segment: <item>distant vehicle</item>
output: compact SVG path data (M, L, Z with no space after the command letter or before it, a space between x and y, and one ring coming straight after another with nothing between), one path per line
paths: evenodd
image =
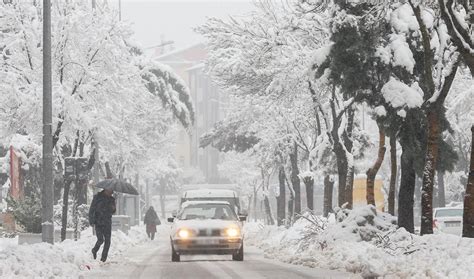
M174 262L180 262L180 255L197 254L231 254L234 261L243 261L244 257L243 239L242 226L240 221L245 221L245 216L238 217L229 202L219 201L188 201L183 203L176 217L168 218L168 222L173 222L170 235L171 247L172 252L171 259Z
M192 190L188 190L184 192L181 196L180 203L180 207L184 202L191 201L224 201L229 203L234 211L239 215L246 215L241 209L240 200L238 195L236 191L227 189L196 189Z
M450 234L461 235L462 233L463 211L463 207L443 207L441 208L435 208L433 214L433 229L438 232L441 232Z

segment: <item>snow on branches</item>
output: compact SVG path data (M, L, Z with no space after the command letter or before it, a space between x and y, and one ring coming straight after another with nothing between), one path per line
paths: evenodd
M130 164L154 152L147 152L147 148L162 148L162 143L175 123L170 116L174 115L184 127L192 126L194 115L192 102L186 84L170 70L154 62L147 61L131 40L133 34L130 23L119 21L115 11L105 5L98 3L96 8L92 8L88 2L74 1L54 1L52 12L53 94L53 140L58 156L63 145L72 145L77 140L87 148L93 136L101 145L101 155L108 160L118 159L117 165ZM41 105L42 61L41 38L42 30L41 3L27 1L13 1L15 3L0 5L0 106L0 135L7 138L14 134L28 135L39 144L41 140Z

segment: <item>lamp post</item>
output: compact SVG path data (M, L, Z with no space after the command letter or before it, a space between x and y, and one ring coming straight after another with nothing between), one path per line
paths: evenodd
M43 0L43 182L41 194L42 212L42 241L54 244L53 204L53 193L52 136L52 82L51 59L51 0Z

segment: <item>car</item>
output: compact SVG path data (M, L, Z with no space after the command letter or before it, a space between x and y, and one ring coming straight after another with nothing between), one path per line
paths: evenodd
M219 189L204 188L200 189L196 189L188 190L182 193L180 200L180 205L187 201L227 201L234 209L239 215L245 215L241 209L239 197L236 191L228 189Z
M238 217L230 203L223 201L187 201L182 204L179 211L175 217L168 218L168 222L172 222L170 237L171 245L171 260L179 263L181 255L205 254L232 255L232 260L239 261L244 261L244 242L241 221L245 221L245 216Z
M442 207L440 208L435 208L433 214L433 229L437 232L441 232L450 234L461 235L462 231L463 215L463 207Z

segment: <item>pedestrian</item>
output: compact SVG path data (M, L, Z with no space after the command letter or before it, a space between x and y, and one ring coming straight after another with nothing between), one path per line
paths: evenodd
M156 225L160 225L161 224L160 220L157 215L156 211L154 210L153 206L150 206L145 215L144 222L146 226L146 232L148 236L151 240L154 240L155 232L156 234Z
M115 198L112 195L114 190L108 189L104 189L93 197L89 212L89 221L91 226L94 226L97 238L97 241L95 245L92 250L93 259L97 259L97 253L101 246L104 242L104 244L101 257L101 261L104 262L106 261L111 242L112 216L116 210Z

